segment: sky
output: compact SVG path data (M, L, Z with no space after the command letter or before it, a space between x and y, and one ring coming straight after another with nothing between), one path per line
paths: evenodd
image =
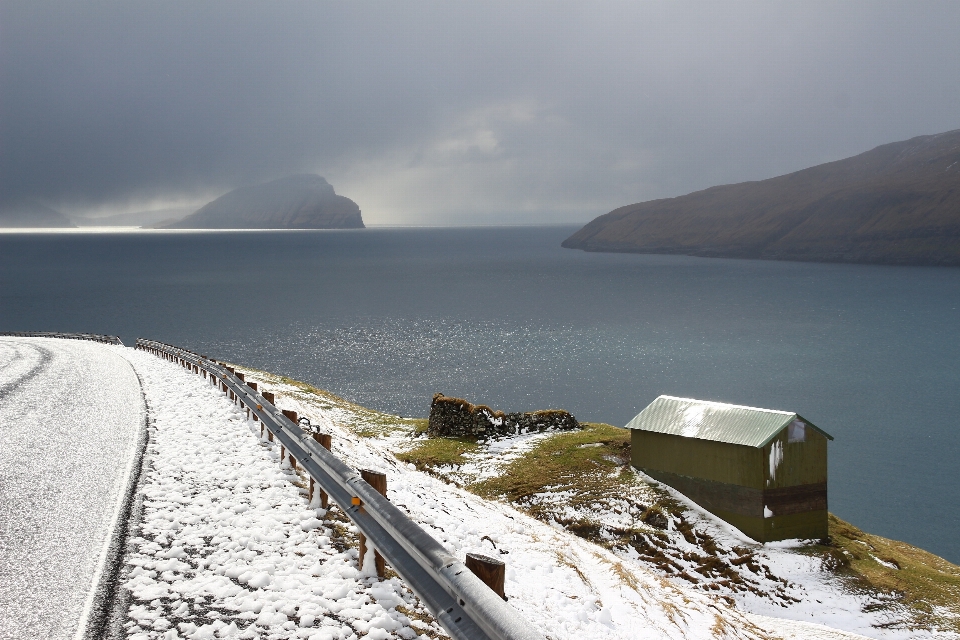
M960 128L960 2L536 2L288 2L46 2L2 0L0 4L0 199L33 198L67 213L93 215L201 205L231 189L295 173L317 173L359 204L368 225L465 225L585 222L620 205L673 196L719 184L764 179L863 152L880 144Z

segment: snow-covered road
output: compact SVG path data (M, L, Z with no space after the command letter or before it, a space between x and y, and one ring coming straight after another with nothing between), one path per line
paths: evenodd
M73 638L92 609L118 516L138 453L138 442L144 432L145 406L137 375L119 349L92 342L46 338L0 338L0 639L42 638L47 639Z

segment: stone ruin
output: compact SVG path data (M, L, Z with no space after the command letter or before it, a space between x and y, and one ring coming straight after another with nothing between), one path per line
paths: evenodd
M523 413L507 413L496 411L485 405L475 405L463 399L450 397L437 392L432 400L427 432L429 437L458 437L476 439L543 431L548 429L569 430L582 428L574 416L564 410L546 410Z

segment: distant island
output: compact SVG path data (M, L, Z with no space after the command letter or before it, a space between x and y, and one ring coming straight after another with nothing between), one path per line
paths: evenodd
M0 228L75 228L75 224L63 214L34 200L26 200L0 203Z
M884 145L859 155L766 180L713 187L683 196L628 205L594 219L562 243L563 247L589 251L675 254L714 257L917 265L960 265L960 129Z
M356 203L348 198L336 194L332 186L321 176L309 174L286 177L263 184L238 188L214 200L187 217L175 222L166 224L162 228L181 229L347 229L364 228L360 210Z

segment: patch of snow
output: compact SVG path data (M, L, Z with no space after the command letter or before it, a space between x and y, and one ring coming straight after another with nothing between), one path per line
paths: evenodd
M776 479L776 472L783 459L783 447L781 442L779 440L772 442L769 457L769 477L767 483L768 485Z

